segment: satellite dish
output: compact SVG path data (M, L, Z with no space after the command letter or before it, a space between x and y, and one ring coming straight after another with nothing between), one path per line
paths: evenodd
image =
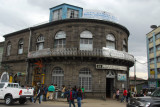
M151 25L152 30L153 29L157 28L157 25Z

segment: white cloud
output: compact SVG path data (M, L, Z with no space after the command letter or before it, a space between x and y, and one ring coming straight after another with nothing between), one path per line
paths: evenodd
M147 79L148 79L148 73L147 62L147 58L143 56L137 56L135 57L136 61L136 64L135 62L136 66L135 69L136 67L135 71L136 69L136 76L140 78ZM134 76L134 67L130 68L130 69L129 73L130 71L130 76Z
M110 12L117 16L119 20L119 23L124 26L129 30L131 35L129 37L128 45L129 53L133 54L137 59L142 61L146 62L146 34L151 31L150 26L151 24L159 25L160 19L160 13L159 15L160 7L160 1L158 0L105 0L77 0L79 1L71 0L19 0L0 0L0 11L1 15L0 22L0 36L3 36L4 34L19 30L40 23L45 22L49 20L49 8L50 8L63 3L67 3L73 5L75 5L81 7L85 9L96 9ZM146 78L148 73L147 72L147 66L137 63L137 67L136 68L137 72L137 76L142 76L140 77ZM4 40L3 37L0 37L0 41ZM133 69L132 67L131 70L131 74L132 76ZM145 77L141 75L144 73Z

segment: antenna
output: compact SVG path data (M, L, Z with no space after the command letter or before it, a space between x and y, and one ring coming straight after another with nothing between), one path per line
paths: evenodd
M157 28L157 25L152 25L149 27L153 29Z

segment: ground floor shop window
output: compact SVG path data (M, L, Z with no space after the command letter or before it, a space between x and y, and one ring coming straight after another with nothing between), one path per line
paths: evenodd
M84 68L80 70L79 75L79 87L84 88L84 89L87 93L88 90L88 92L92 90L92 78L90 70L88 68Z
M62 85L64 85L64 71L59 67L55 67L52 72L52 82L53 84L57 84L59 90L60 88L61 90Z

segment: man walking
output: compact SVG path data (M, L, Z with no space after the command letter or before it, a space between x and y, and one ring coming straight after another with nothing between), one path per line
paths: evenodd
M72 88L68 91L64 93L67 94L68 94L69 100L69 107L71 107L71 104L73 104L73 107L75 107L75 101L74 103L75 95L76 95Z
M123 100L124 102L127 96L127 91L124 87L123 96L121 100L121 103Z
M35 98L34 104L36 101L38 97L39 99L39 104L41 104L43 92L43 90L41 86L38 86L38 90L36 100Z

